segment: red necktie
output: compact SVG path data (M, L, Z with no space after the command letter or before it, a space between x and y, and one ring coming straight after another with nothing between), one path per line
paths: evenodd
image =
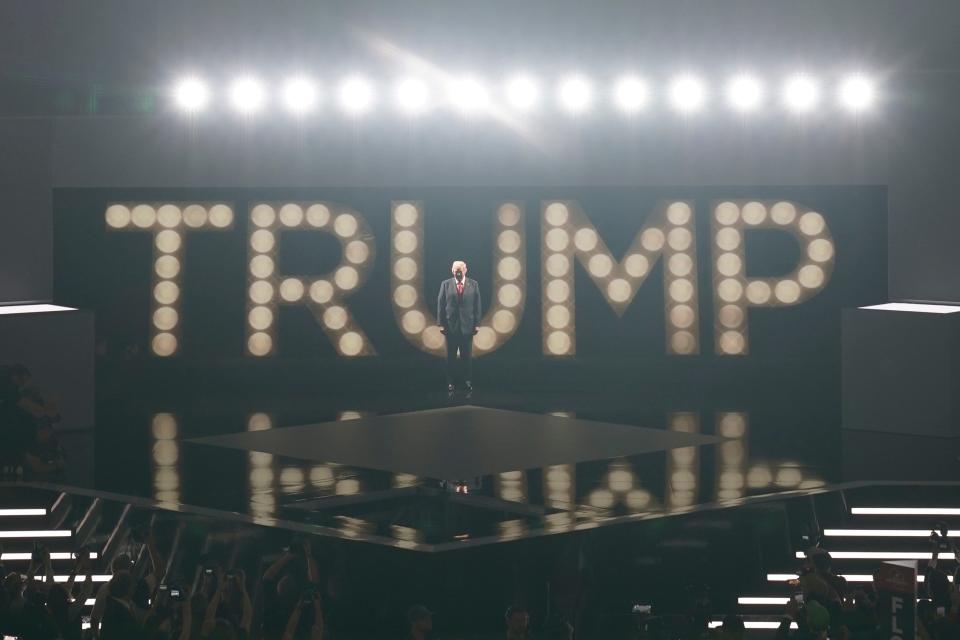
M458 282L457 284L458 294L460 296L462 296L463 290L463 284L462 282Z

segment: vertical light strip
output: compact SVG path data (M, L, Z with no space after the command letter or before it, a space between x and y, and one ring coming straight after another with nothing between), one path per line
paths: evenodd
M259 203L251 208L249 243L250 250L247 315L247 352L257 358L272 355L276 348L276 313L279 305L304 305L312 312L339 355L349 357L375 355L375 349L342 300L358 290L365 281L375 256L375 240L365 220L357 211L329 203L288 203ZM285 230L313 230L332 234L342 245L342 259L335 270L322 276L289 276L276 272L280 231Z
M829 281L834 263L835 247L824 217L793 202L726 201L717 204L713 210L713 276L715 316L714 323L715 353L723 355L744 355L749 354L748 307L778 308L799 304L820 292ZM746 261L745 234L748 229L779 229L793 235L801 246L801 260L790 274L781 277L751 278L746 277Z
M593 490L589 495L587 500L590 506L596 509L609 510L623 503L630 514L649 512L657 508L657 503L650 492L646 489L640 486L635 472L626 458L618 458L609 463L607 472L604 478L604 485Z
M692 446L671 449L667 453L666 478L666 505L672 510L688 508L695 504L699 485L699 454L698 447ZM693 434L700 432L699 415L693 412L678 412L669 415L669 431Z
M509 540L521 538L527 533L527 523L521 519L515 519L498 522L498 538L502 540Z
M474 338L474 351L481 356L496 350L510 339L516 331L523 317L526 297L526 251L524 210L520 202L504 202L498 207L493 227L494 241L493 266L494 264L493 286L486 298L486 311L477 334Z
M355 538L373 533L376 529L376 524L359 518L342 515L339 515L334 518L340 523L340 530L343 536L349 538Z
M342 495L359 492L360 488L359 480L352 478L344 478L344 483L338 483L337 469L339 465L332 463L312 465L309 471L309 481L312 487L330 495L338 494ZM336 421L349 421L356 420L366 417L370 413L354 410L344 410L337 413Z
M548 465L543 471L543 493L545 505L550 508L574 512L576 508L576 465L570 464ZM549 414L556 417L571 418L576 414L566 411L556 411ZM568 523L564 520L564 525ZM573 524L572 520L569 524Z
M222 203L112 203L105 210L105 221L109 229L133 231L150 231L153 235L153 265L150 346L153 354L162 357L174 356L178 351L180 346L180 303L182 296L182 275L184 260L184 234L191 230L222 230L231 228L235 219L232 207Z
M332 490L335 484L335 475L333 466L328 464L318 464L311 467L309 473L309 481L312 487L324 491L328 491Z
M337 480L334 489L335 495L355 495L361 492L361 483L359 477L345 477Z
M390 524L390 530L392 535L395 539L395 544L398 548L415 549L423 542L423 532L407 526L396 524Z
M661 255L665 258L664 280L666 328L665 349L668 354L691 355L699 352L698 308L695 223L692 202L676 201L657 210L637 235L621 262L615 260L606 244L579 205L573 201L543 201L541 228L542 234L543 354L557 356L572 356L576 353L575 288L573 260L575 256L618 316L622 316Z
M613 494L615 502L626 502L627 496L635 489L636 481L636 477L626 458L618 458L609 463L606 479L607 483L607 489Z
M407 488L416 486L420 484L420 478L414 474L402 473L396 473L393 475L392 484L393 488Z
M672 202L665 211L667 233L664 254L666 262L664 271L666 346L667 353L675 355L690 355L699 353L698 300L696 238L696 230L692 202Z
M285 466L280 469L279 478L279 488L282 493L287 494L299 494L303 492L306 486L305 481L305 475L303 469L297 466Z
M362 491L362 483L359 475L343 475L336 479L333 488L335 495L355 495ZM337 419L339 421L347 421L360 419L369 414L365 412L354 410L346 410L339 413ZM356 522L363 522L360 519Z
M180 500L180 482L178 466L179 456L178 435L179 428L176 417L169 413L157 413L152 417L151 431L154 439L152 455L153 463L153 471L154 499L166 509L179 510Z
M764 489L772 485L774 481L774 474L769 464L765 462L760 462L749 468L746 479L748 488L754 490Z
M274 458L272 454L251 450L248 454L249 472L249 507L250 513L256 523L268 525L274 523L276 511L276 497L275 476L273 468ZM269 430L273 428L272 418L267 413L255 413L248 418L247 431L251 432Z
M557 202L542 203L541 224L541 247L542 269L541 280L543 353L556 356L573 356L576 351L576 326L573 251L571 236L579 231L583 239L581 246L586 249L596 245L600 240L596 233L590 234L590 228L575 229L576 223L570 220L570 208L573 202ZM590 502L601 504L605 502L605 495L597 495Z
M497 494L502 500L513 502L526 503L529 498L528 485L525 471L510 471L501 473L495 477Z
M418 201L397 201L392 203L391 222L391 284L394 314L398 325L408 341L419 349L437 356L443 356L445 352L445 340L439 329L433 307L434 295L424 293L424 205ZM498 349L516 332L523 315L526 293L526 269L524 215L521 203L505 202L498 207L493 227L494 238L493 261L494 268L493 287L485 289L480 278L482 296L486 309L477 334L474 338L474 355L481 356ZM470 266L469 256L463 256Z
M158 210L174 226L157 231L154 237L154 256L153 293L151 348L154 354L165 357L172 355L178 350L180 339L180 305L182 290L180 275L183 263L183 238L180 228L183 213L174 205L162 205ZM137 205L143 207L150 205Z
M576 466L571 464L548 465L544 470L543 477L543 487L545 506L554 509L574 511L576 507Z
M418 201L408 202L393 202L391 208L391 279L392 305L396 321L406 339L423 351L439 356L444 354L444 338L437 324L435 315L425 301L433 300L431 295L424 296L424 270L423 203Z
M716 433L726 439L717 444L716 484L716 499L720 501L735 500L744 497L746 486L746 467L748 456L749 418L746 412L718 412L715 416Z

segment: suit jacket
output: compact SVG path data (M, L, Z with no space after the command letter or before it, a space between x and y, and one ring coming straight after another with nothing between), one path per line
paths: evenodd
M455 332L464 335L472 335L475 327L479 326L481 318L481 297L478 284L475 280L465 277L462 295L458 294L456 278L451 277L441 283L438 299L437 316L439 324L449 332Z

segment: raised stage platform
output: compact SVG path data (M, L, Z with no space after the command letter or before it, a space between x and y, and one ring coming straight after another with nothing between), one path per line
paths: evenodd
M419 476L435 480L464 481L482 476L637 455L683 447L693 447L718 442L720 438L677 431L668 431L567 417L470 406L460 406L298 426L189 440L194 443L268 453L317 463L338 464Z

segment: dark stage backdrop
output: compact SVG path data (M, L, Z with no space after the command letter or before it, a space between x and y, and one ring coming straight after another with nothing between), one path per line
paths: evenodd
M435 331L436 292L453 259L466 259L490 310L475 343L486 368L522 361L533 367L568 367L581 363L627 362L639 370L658 366L695 370L708 363L735 362L738 368L801 361L835 367L839 361L840 309L886 300L886 188L869 186L744 187L553 187L422 188L404 187L362 189L59 189L55 191L55 289L57 302L95 310L100 355L157 363L320 363L328 373L351 362L411 362L435 357L441 344Z

